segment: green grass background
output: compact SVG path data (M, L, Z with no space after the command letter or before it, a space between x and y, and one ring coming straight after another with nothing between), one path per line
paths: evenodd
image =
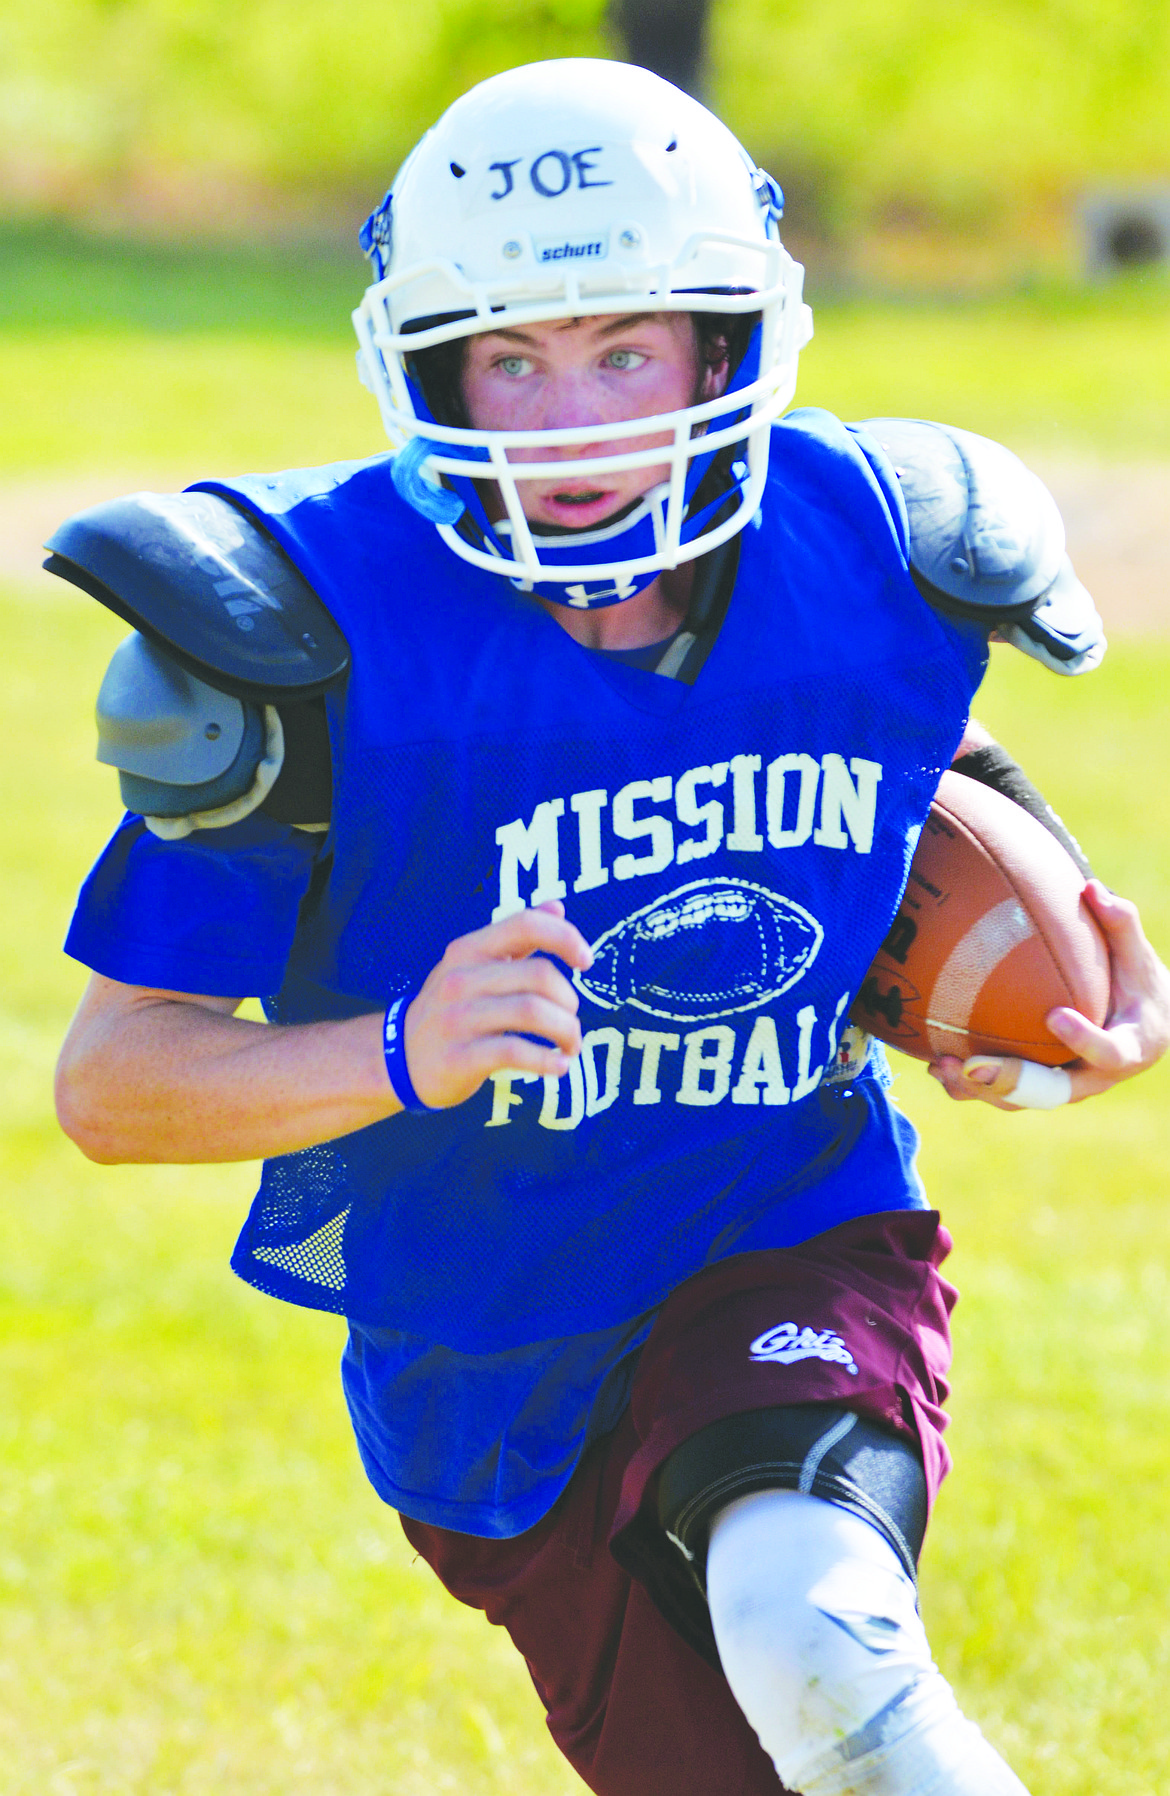
M108 201L153 195L159 217L168 192L181 213L183 182L225 188L258 180L292 197L305 189L362 192L373 202L410 146L458 93L496 70L549 56L613 54L602 0L354 0L255 0L245 8L213 0L4 0L0 7L0 171L31 206L49 201L75 211L97 190ZM895 211L938 223L1026 236L1032 217L1054 201L1067 206L1085 183L1166 177L1165 119L1170 108L1170 15L1159 0L1048 0L991 9L980 0L948 0L925 16L900 0L723 0L711 9L711 101L793 195L795 220L847 231Z
M444 1597L361 1477L338 1389L339 1324L256 1296L231 1278L226 1261L253 1184L251 1169L93 1168L57 1135L48 1100L53 1055L84 976L58 950L76 884L117 815L113 776L92 762L91 698L121 626L73 590L46 580L0 587L5 927L0 944L0 1357L7 1400L0 1415L0 1790L14 1796L426 1796L558 1796L580 1788L544 1739L536 1697L503 1638ZM954 1479L945 1488L924 1556L924 1607L936 1655L969 1710L1008 1753L1035 1796L1164 1796L1170 1752L1166 1490L1170 1468L1166 1067L1103 1100L1054 1116L1009 1117L948 1104L919 1068L906 1064L897 1089L924 1132L923 1168L959 1243ZM178 475L359 454L380 447L373 405L354 380L344 311L361 286L359 265L138 251L28 235L2 239L0 471L27 479L154 465ZM943 415L1028 445L1165 455L1166 363L1149 352L1166 323L1164 295L1141 285L1093 301L1055 294L946 308L825 305L799 396L859 415L888 409ZM1124 641L1091 680L1067 682L1000 650L978 709L1023 760L1115 885L1138 899L1153 939L1170 946L1170 797L1159 769L1170 646Z
M350 313L364 290L366 266L359 254L168 248L89 238L66 225L0 231L0 478L110 469L162 469L174 477L312 463L376 452L385 446L374 403L355 378ZM1141 272L1098 289L1056 284L938 303L912 298L842 298L813 265L806 282L817 331L802 357L798 402L819 404L850 418L893 414L943 418L1030 450L1119 458L1170 455L1170 277Z

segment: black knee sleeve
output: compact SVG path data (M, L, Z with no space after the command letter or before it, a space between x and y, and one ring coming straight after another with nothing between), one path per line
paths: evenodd
M734 1499L768 1487L800 1490L837 1504L866 1519L885 1536L913 1580L928 1516L925 1476L916 1446L899 1433L838 1406L809 1404L755 1410L723 1418L681 1444L661 1468L658 1484L658 1519L686 1557L698 1582L704 1587L709 1526L716 1513Z

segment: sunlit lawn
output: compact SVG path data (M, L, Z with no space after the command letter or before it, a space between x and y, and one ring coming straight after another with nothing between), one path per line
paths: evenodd
M579 1787L545 1742L535 1695L503 1639L439 1593L361 1477L338 1390L339 1324L251 1294L225 1264L251 1189L251 1170L95 1169L56 1136L47 1095L52 1056L83 976L58 951L74 887L115 817L114 776L92 764L92 693L120 626L79 595L48 583L3 592L0 672L6 928L1 946L0 1342L8 1400L0 1424L0 1789L8 1796L284 1796L421 1796L435 1789L550 1796ZM957 1316L956 1475L944 1492L925 1554L924 1601L936 1656L1037 1796L1162 1796L1170 1753L1166 1489L1170 1479L1166 1071L1076 1112L1014 1119L950 1109L918 1068L906 1066L898 1091L925 1131L925 1172L960 1243L952 1267L966 1294ZM280 329L281 288L225 263L205 289L213 329L191 335L192 281L171 282L183 329L162 330L141 268L79 336L17 317L0 340L0 378L15 400L0 422L0 464L14 473L157 462L198 472L358 453L380 447L370 402L352 379L343 308L361 273L331 275L310 326ZM979 710L1019 754L1116 886L1139 897L1153 936L1170 948L1170 901L1164 875L1170 804L1158 767L1170 647L1129 643L1089 682L1061 682L1004 651ZM829 315L806 392L858 413L894 406L898 355L911 393L899 406L1003 430L1014 405L1023 437L1042 422L1042 377L1010 398L984 393L979 359L943 353L964 335L954 314L923 314L917 360L888 311ZM980 328L1001 372L1023 347L988 314ZM1082 392L1066 427L1095 441L1095 414ZM1138 420L1166 375L1148 366L1130 416ZM1151 454L1166 445L1136 422L1122 451ZM1123 351L1099 328L1101 369ZM1133 307L1134 358L1150 321ZM236 301L251 335L229 334ZM1085 332L1076 313L1051 331Z
M357 251L230 255L203 250L135 251L56 234L0 232L0 476L95 468L204 473L311 464L377 452L386 446L373 401L355 380L350 312L361 296L366 266ZM818 328L802 359L798 400L853 418L889 414L942 418L1002 439L1016 448L1123 458L1170 456L1170 283L1150 275L1090 292L1058 288L935 305L919 300L846 300L827 291L813 266L806 281Z

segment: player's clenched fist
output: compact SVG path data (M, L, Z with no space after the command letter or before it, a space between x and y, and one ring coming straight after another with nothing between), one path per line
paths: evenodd
M562 1076L581 1047L577 992L548 955L572 968L586 970L592 962L592 952L578 930L565 919L563 904L551 902L513 915L452 942L405 1013L405 1045L408 1068L415 1091L425 1105L444 1109L470 1098L493 1072L508 1067L539 1075ZM531 1036L541 1037L552 1046L540 1046Z

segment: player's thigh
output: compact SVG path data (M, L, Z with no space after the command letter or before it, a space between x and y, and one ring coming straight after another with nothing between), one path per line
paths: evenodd
M525 1661L543 1704L551 1737L585 1783L604 1796L779 1796L782 1786L718 1668L694 1650L668 1622L646 1588L626 1572L609 1552L608 1539L628 1445L621 1429L588 1453L554 1512L528 1533L506 1542L475 1539L402 1519L405 1532L452 1594L506 1628Z

